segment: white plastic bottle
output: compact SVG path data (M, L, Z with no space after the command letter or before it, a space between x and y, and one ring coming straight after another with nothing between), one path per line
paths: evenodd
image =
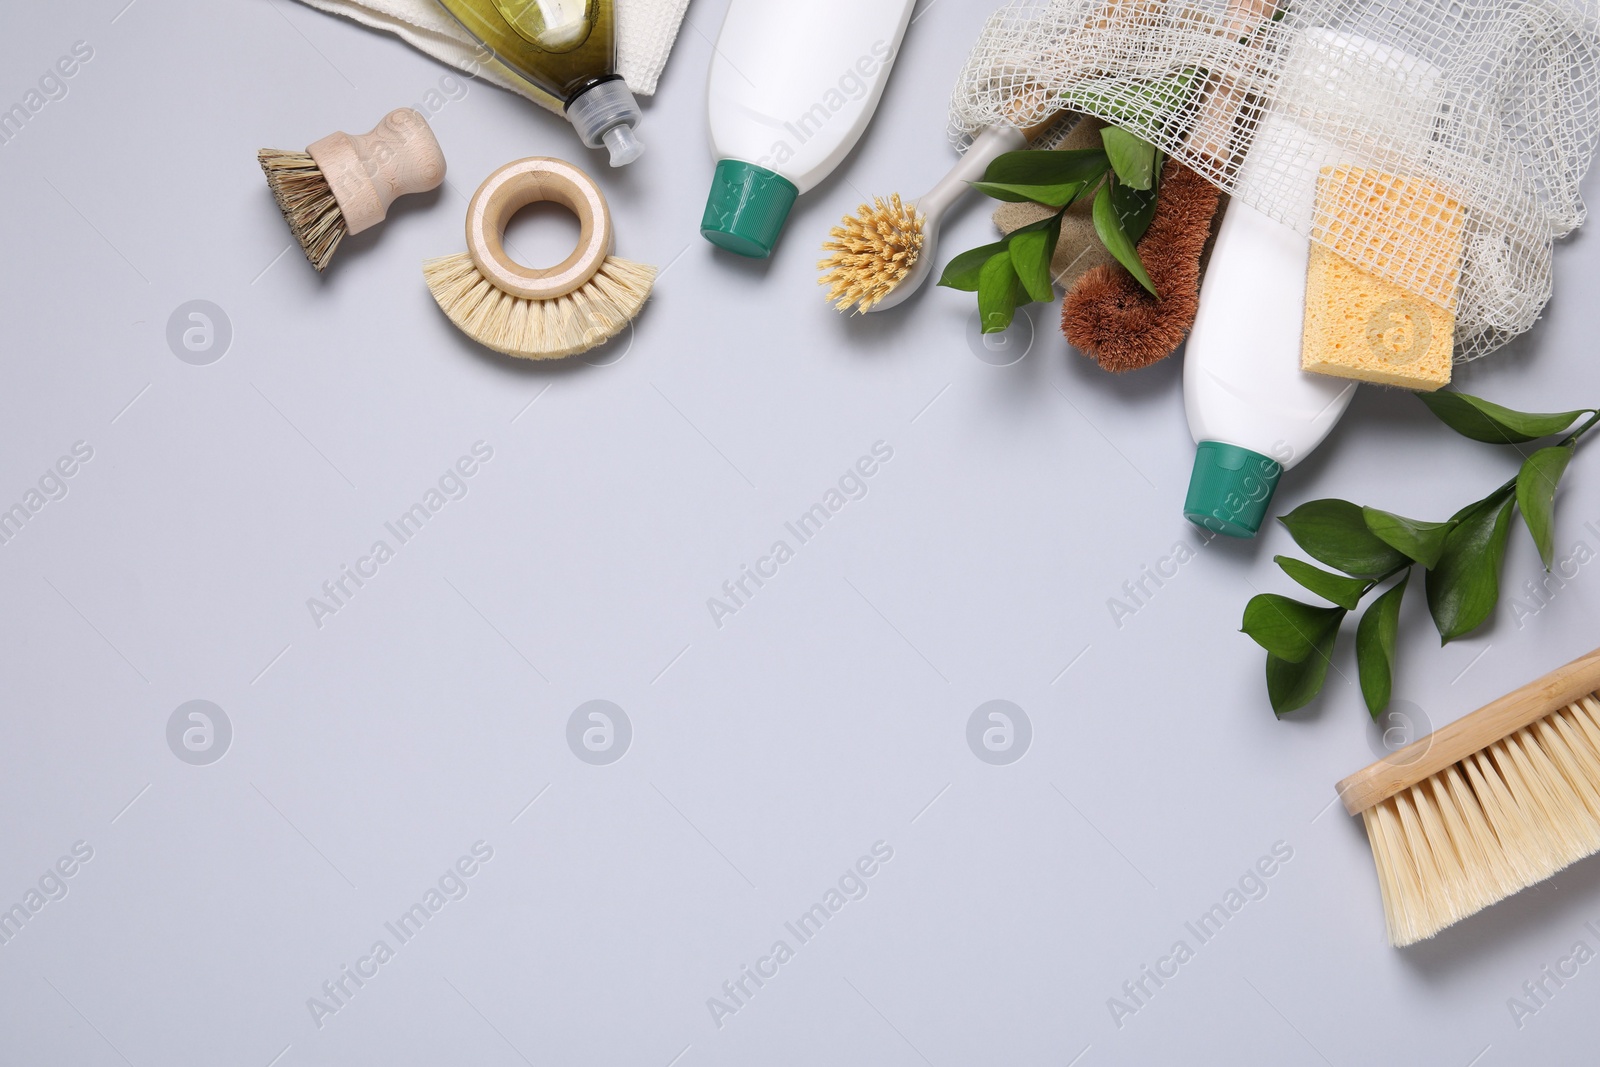
M1184 358L1185 408L1197 451L1184 509L1189 520L1218 533L1243 538L1256 535L1281 475L1305 458L1328 435L1355 395L1356 382L1300 370L1309 241L1318 174L1324 166L1342 162L1338 151L1274 111L1263 118L1237 179L1238 195L1230 202L1211 255ZM1374 120L1373 127L1408 128L1431 121L1436 69L1387 45L1326 29L1310 30L1291 62L1285 88L1305 100L1323 92L1334 98L1387 92L1388 113ZM1243 202L1253 188L1268 194L1292 225L1280 222ZM1415 107L1395 108L1396 89L1417 103Z
M1199 306L1183 357L1185 408L1197 451L1184 508L1186 518L1210 530L1233 537L1253 537L1264 518L1281 474L1301 460L1327 436L1354 396L1356 382L1301 371L1299 367L1310 239L1236 198L1229 203L1202 286ZM1253 155L1294 144L1308 157L1315 149L1305 133L1272 115L1258 128ZM1290 163L1313 177L1318 170L1309 158ZM1313 205L1307 195L1304 222L1309 225Z
M819 183L844 159L868 125L880 99L914 6L912 0L731 0L713 55L708 90L711 141L717 165L700 232L714 244L741 255L762 259L770 254L796 198Z

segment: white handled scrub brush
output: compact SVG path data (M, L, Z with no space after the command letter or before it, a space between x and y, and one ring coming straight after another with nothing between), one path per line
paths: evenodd
M829 254L817 265L823 273L818 283L829 287L828 297L840 311L874 312L896 306L922 285L932 270L939 229L944 216L968 190L968 183L981 180L989 165L1002 154L1026 147L1027 139L1023 131L1011 126L992 126L982 130L953 169L924 196L906 204L898 194L859 206L857 216L847 216L832 230L822 249Z

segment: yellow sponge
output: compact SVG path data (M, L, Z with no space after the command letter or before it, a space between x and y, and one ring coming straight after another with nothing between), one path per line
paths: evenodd
M1320 177L1307 281L1302 354L1302 369L1375 383L1432 391L1449 382L1452 364L1455 301L1461 261L1464 214L1461 204L1431 182L1356 168L1329 168Z

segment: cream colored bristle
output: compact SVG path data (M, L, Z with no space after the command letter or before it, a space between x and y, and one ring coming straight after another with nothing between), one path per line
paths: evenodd
M842 312L853 308L864 313L888 296L909 274L924 246L924 215L895 194L887 201L876 197L871 205L861 204L857 216L845 216L840 225L833 228L822 250L830 254L817 264L823 273L818 283L829 287L828 299Z
M1396 947L1414 943L1600 850L1600 702L1587 697L1553 712L1431 776L1362 811L1380 883L1390 940Z
M1592 816L1600 820L1600 759L1581 738L1575 736L1569 719L1564 708L1563 712L1539 724L1541 738L1551 750L1556 752L1569 781L1582 797Z
M461 253L426 261L423 270L431 293L452 322L476 341L503 354L530 359L555 359L586 351L614 337L638 314L651 290L657 272L653 266L609 256L591 280L569 295L547 300L532 300L512 296L491 285L480 273L469 254Z
M307 259L320 273L330 262L338 245L347 232L347 223L327 179L309 154L272 149L260 149L257 159L265 174L271 191L292 233L301 245Z

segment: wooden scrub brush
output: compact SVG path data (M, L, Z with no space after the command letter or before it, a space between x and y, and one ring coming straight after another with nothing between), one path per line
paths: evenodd
M612 224L605 198L595 181L573 164L548 157L530 157L501 166L484 181L472 198L465 221L468 251L427 261L422 270L437 304L457 327L480 344L507 355L531 359L554 359L582 353L614 337L639 313L652 288L657 268L610 255L613 243ZM551 268L529 268L513 260L505 251L502 234L509 219L520 209L535 202L555 202L575 213L582 227L577 247L564 261Z
M1401 946L1414 943L1600 850L1600 649L1596 650L1397 751L1337 784L1338 793L1349 813L1362 815L1374 856L1391 944Z
M435 189L444 179L446 164L436 139L423 116L411 108L392 110L370 133L358 135L337 132L312 143L304 153L262 148L257 157L282 214L311 264L320 272L327 266L344 236L365 230L383 221L392 202L401 195Z

